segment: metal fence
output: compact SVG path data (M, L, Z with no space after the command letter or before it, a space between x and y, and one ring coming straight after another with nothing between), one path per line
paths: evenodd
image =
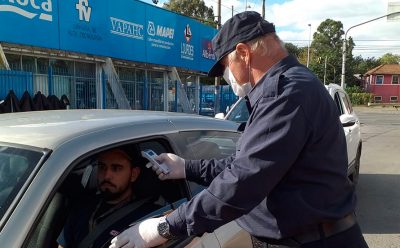
M13 90L17 97L20 98L26 90L31 93L33 90L33 80L32 73L28 72L19 71L1 70L0 71L0 100L5 99L10 90Z
M4 99L11 88L16 94L20 98L26 89L32 96L39 91L47 96L54 95L60 98L64 95L70 100L70 108L75 109L112 108L118 108L117 102L109 84L105 83L104 74L103 77L103 94L104 102L103 106L98 106L99 86L96 80L96 64L67 61L53 61L47 66L32 66L16 64L11 64L12 71L0 70L0 100ZM226 113L227 107L233 104L237 99L228 85L217 87L210 85L200 85L200 89L192 85L183 84L183 87L178 87L178 82L170 80L165 84L166 77L162 71L147 71L142 69L126 68L116 68L120 83L127 97L131 109L139 109L178 112L183 112L183 108L179 98L179 94L187 94L187 98L191 112L209 116L213 116L217 113L222 112ZM214 103L219 98L219 104ZM221 107L215 110L216 105ZM220 94L217 99L216 94ZM20 71L24 69L28 71ZM168 100L168 104L164 103Z
M79 109L88 109L97 107L96 80L96 73L95 64L69 61L55 60L47 61L47 64L40 64L35 61L34 63L23 63L22 62L10 63L11 71L5 71L0 77L0 94L5 91L12 89L16 92L17 97L21 96L16 89L18 89L14 84L19 84L23 91L27 90L32 96L38 91L47 96L54 95L60 99L64 94L69 100L71 105L70 108ZM26 75L23 79L26 84L20 83L19 75ZM13 85L6 84L1 80L8 80L13 82ZM3 98L0 96L0 100Z

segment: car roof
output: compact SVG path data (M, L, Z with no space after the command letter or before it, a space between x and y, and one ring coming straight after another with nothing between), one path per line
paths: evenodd
M153 111L123 110L108 110L92 109L90 110L60 110L38 111L12 113L0 115L0 142L14 143L38 147L51 149L65 142L79 137L83 140L82 136L97 132L98 134L109 132L111 128L114 130L132 127L130 130L141 129L161 134L166 132L192 130L222 130L231 131L236 129L235 123L218 119L191 114Z
M333 96L334 92L337 91L345 92L341 86L333 83L329 83L331 84L325 85L326 90L327 89L331 96Z

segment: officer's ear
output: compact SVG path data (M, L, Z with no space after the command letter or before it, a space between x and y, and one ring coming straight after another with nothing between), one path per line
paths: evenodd
M237 58L241 58L240 59L247 62L250 55L251 47L244 43L238 43L236 46L236 52Z

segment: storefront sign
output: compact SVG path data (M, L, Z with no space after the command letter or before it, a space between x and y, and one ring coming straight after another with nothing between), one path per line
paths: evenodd
M198 71L207 72L215 60L215 56L209 46L205 46L205 41L209 42L215 34L216 30L195 20L140 1L130 0L121 0L117 1L109 0L98 1L90 0L0 0L0 41L25 45L56 49L147 63L181 67Z

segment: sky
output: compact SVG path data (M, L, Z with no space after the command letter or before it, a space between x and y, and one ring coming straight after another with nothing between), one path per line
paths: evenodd
M309 42L316 31L320 23L327 19L331 19L337 21L342 21L345 33L348 30L347 38L352 37L355 43L355 47L353 51L354 57L359 55L365 58L378 58L386 53L390 53L400 55L400 15L396 15L396 20L387 20L386 17L352 28L351 27L391 13L395 11L400 11L400 0L265 0L265 19L270 22L274 23L279 36L283 41L292 43L299 47L307 47ZM232 16L232 6L235 14L248 10L262 12L262 0L221 0L221 14L222 24ZM212 6L216 15L217 7L217 0L204 0L205 4L210 7ZM166 0L159 0L157 6L161 7ZM152 0L142 0L145 2L152 4ZM389 5L398 7L389 9Z

